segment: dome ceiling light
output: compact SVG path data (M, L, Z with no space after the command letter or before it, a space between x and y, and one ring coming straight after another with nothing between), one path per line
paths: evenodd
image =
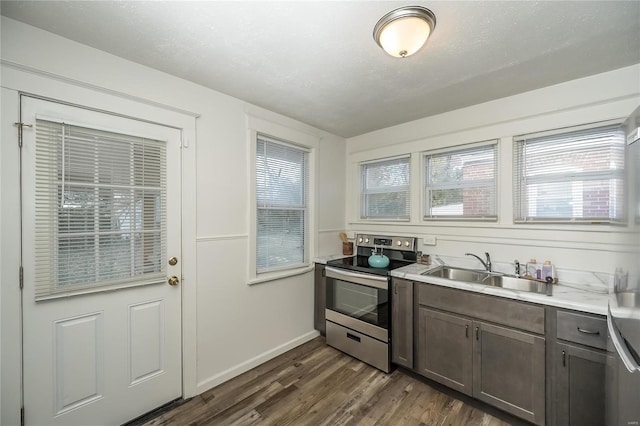
M376 42L391 56L404 58L415 53L423 46L434 29L436 24L436 19L435 15L431 10L418 6L409 6L393 10L381 18L374 27L373 36Z

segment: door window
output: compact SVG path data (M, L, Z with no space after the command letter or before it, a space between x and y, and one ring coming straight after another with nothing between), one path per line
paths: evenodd
M166 239L166 188L166 144L160 141L40 119L36 121L36 259L36 300L106 289L162 282L165 275Z

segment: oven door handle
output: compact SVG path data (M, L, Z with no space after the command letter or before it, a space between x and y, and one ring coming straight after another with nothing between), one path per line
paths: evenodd
M613 322L610 307L608 309L607 324L610 337L617 353L618 353L619 357L626 368L629 372L633 372L640 371L640 365L637 364L630 353L620 335L620 333L617 328Z
M388 277L379 276L370 274L356 273L338 269L327 266L325 269L327 278L332 278L376 288L384 290L388 290Z

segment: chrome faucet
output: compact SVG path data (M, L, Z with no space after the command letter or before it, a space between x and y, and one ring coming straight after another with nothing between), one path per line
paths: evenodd
M472 256L478 259L483 265L488 272L492 271L491 267L492 268L490 256L488 252L485 252L486 260L486 262L484 261L478 256L472 253L465 253L465 256Z
M517 259L514 261L515 265L515 274L517 278L519 278L521 273L521 267L520 263Z

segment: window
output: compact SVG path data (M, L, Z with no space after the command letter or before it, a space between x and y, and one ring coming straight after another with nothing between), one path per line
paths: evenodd
M361 164L361 180L362 184L361 197L361 218L370 219L408 220L410 215L409 187L410 179L410 157L389 159Z
M258 134L256 156L256 229L256 272L260 273L280 269L300 267L306 264L308 256L307 245L308 214L307 209L308 198L309 154L307 150L276 140Z
M609 122L556 131L525 135L514 138L515 145L514 154L514 212L516 221L596 222L601 223L619 221L624 218L624 140L623 133L618 124Z
M426 154L424 158L425 170L425 219L454 219L459 218L481 220L497 220L496 205L496 195L497 143L488 145Z
M36 189L35 230L37 235L47 237L36 242L36 300L92 291L161 282L165 280L166 236L166 144L158 141L39 119L36 122Z

